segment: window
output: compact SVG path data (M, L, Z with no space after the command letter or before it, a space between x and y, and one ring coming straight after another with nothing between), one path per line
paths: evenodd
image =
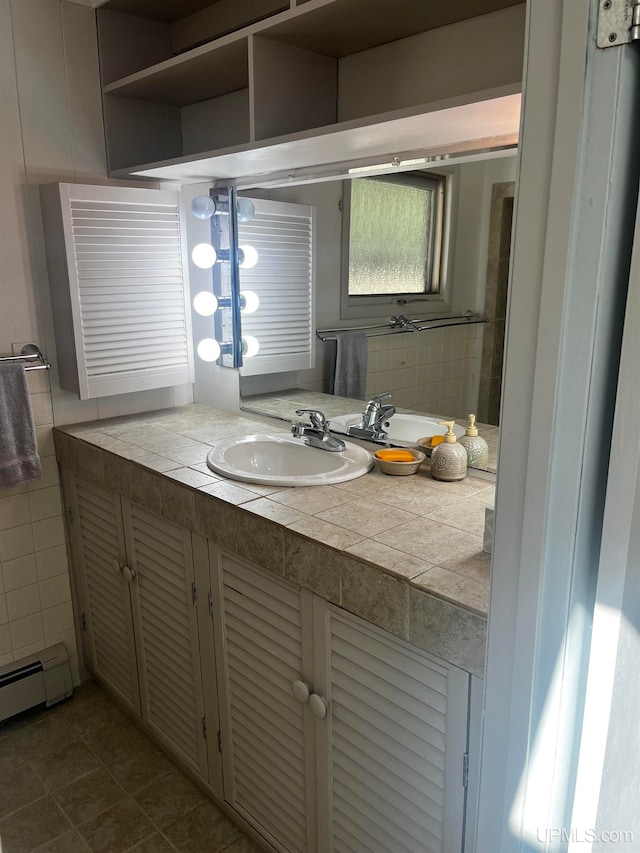
M344 209L345 253L344 265L346 284L342 308L371 307L412 298L438 296L441 291L441 269L445 190L446 179L441 176L415 175L354 179L347 186Z

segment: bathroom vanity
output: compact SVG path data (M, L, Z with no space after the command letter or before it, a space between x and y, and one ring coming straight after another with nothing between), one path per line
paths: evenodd
M195 404L177 409L56 429L56 452L62 471L77 602L87 665L170 753L269 849L284 851L454 851L473 838L476 762L488 595L488 556L482 553L481 519L494 498L492 482L470 477L458 484L436 483L426 471L409 478L394 478L375 472L335 486L280 489L214 477L204 462L212 444L224 437L265 431L263 423Z

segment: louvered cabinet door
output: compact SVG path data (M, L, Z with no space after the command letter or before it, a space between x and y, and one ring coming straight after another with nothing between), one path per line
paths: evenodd
M279 850L301 853L315 850L314 782L312 718L308 706L295 699L291 688L295 681L305 681L303 659L305 655L300 591L228 556L220 556L212 550L212 566L218 561L218 594L217 639L223 665L219 668L225 799Z
M204 718L197 621L194 590L194 574L190 532L127 500L124 514L130 582L133 594L143 718L173 750L189 762L202 777L207 778L207 759L203 722Z
M320 640L316 645L316 689L326 689L327 717L318 721L318 746L326 760L321 794L322 810L329 818L318 822L323 834L319 849L341 853L454 853L461 850L464 802L463 765L466 746L469 675L438 661L381 630L320 600L313 603L317 638L324 634L324 649Z
M125 548L122 529L120 496L78 476L69 478L73 504L73 527L75 539L75 551L78 557L90 657L91 668L99 679L105 682L136 714L141 712L129 585L123 576Z

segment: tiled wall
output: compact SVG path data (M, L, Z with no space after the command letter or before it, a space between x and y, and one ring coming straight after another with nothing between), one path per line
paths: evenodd
M0 490L0 665L7 664L60 642L64 643L70 655L74 682L79 682L78 661L57 463L54 456L52 412L47 371L28 371L28 378L43 474L41 479L12 489Z
M431 330L420 333L369 337L366 398L393 389L393 403L400 407L463 419L471 411L475 411L474 378L479 362L476 357L479 340L476 325ZM298 372L298 387L308 390L329 393L329 373L332 368L333 358L327 345L318 357L315 370Z

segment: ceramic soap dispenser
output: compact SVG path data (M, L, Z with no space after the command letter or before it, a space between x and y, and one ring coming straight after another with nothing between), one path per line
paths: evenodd
M469 414L469 422L466 429L465 435L460 438L459 443L466 449L468 457L468 467L485 469L488 467L489 451L487 443L478 433L477 427L475 423L476 418L474 414Z
M433 451L431 457L431 474L436 479L446 481L454 481L463 479L467 472L467 451L458 441L453 430L454 421L439 422L448 427L443 441Z

